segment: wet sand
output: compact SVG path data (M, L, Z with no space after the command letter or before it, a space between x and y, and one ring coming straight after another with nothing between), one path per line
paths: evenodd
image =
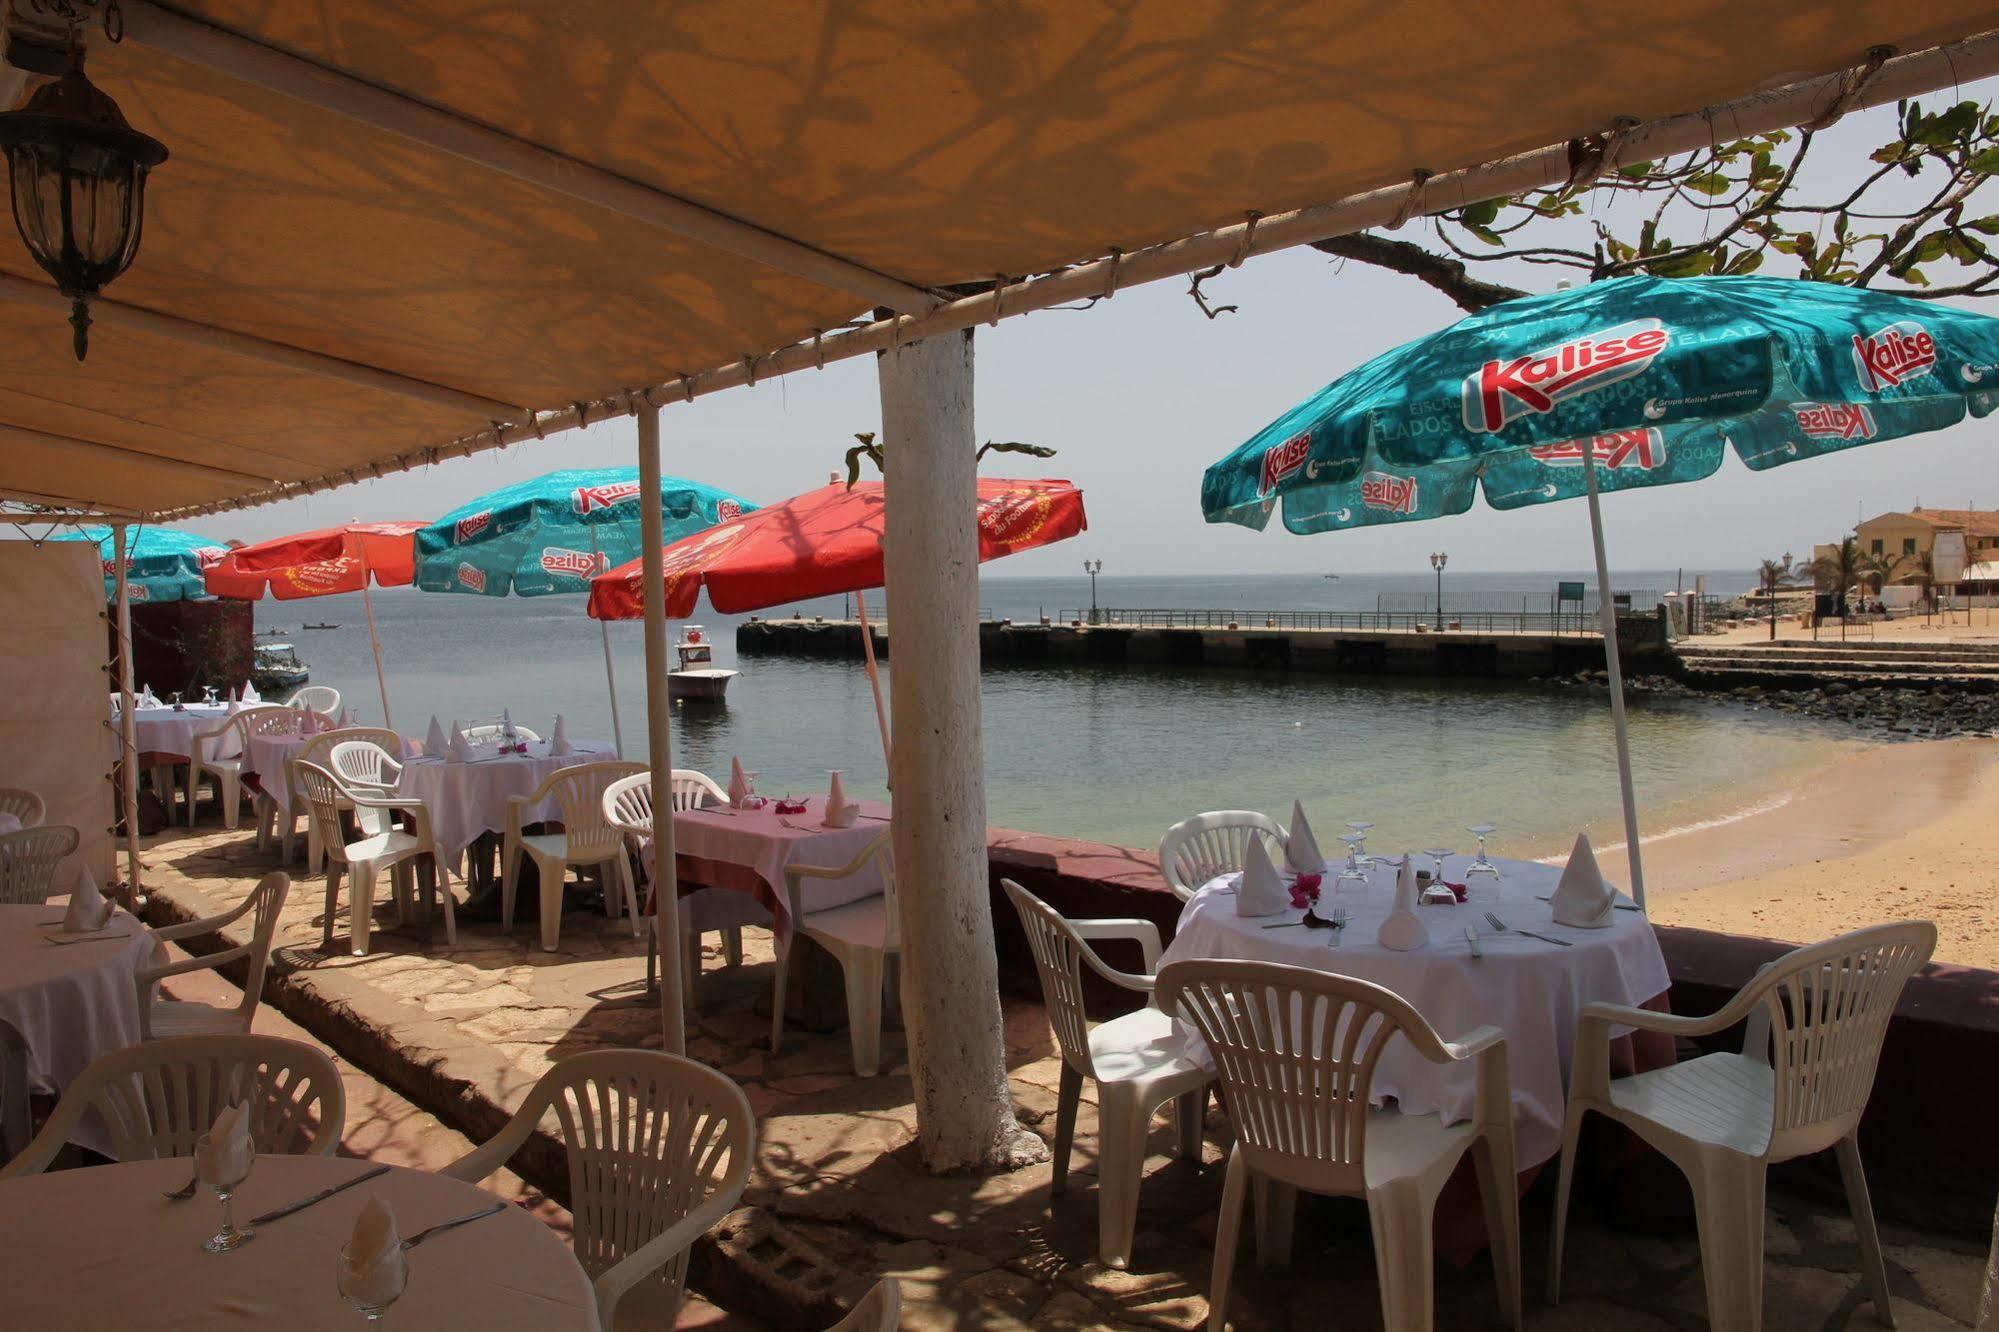
M1646 840L1644 861L1652 916L1656 921L1804 942L1892 919L1929 918L1940 927L1938 959L1999 970L1999 912L1993 901L1999 863L1999 740L1962 739L1876 746L1842 758L1808 780L1768 794L1783 803L1734 821ZM1603 849L1605 873L1623 879L1624 851Z

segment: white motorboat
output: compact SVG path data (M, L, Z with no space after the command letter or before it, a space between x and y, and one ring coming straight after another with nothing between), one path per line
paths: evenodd
M729 682L739 672L713 666L712 647L700 625L685 625L674 647L678 664L668 675L669 697L694 702L723 702Z

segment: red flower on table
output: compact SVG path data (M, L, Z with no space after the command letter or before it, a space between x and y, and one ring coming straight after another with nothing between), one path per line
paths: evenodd
M1308 908L1316 904L1319 898L1322 881L1322 874L1300 874L1291 885L1289 891L1290 903L1293 908Z

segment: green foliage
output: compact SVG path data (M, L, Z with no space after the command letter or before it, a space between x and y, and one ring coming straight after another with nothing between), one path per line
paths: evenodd
M879 473L884 467L883 447L873 432L859 432L853 437L859 442L845 451L847 473L846 488L850 490L859 478L862 458L871 459ZM1056 456L1057 450L1051 447L1015 441L989 441L980 446L975 455L975 462L982 459L990 452L1020 454L1044 459Z
M1868 156L1873 165L1856 186L1842 179L1837 194L1807 198L1800 171L1814 145L1811 130L1747 135L1676 160L1625 163L1614 160L1593 182L1468 205L1433 217L1437 235L1458 259L1473 261L1516 259L1582 270L1593 280L1636 273L1672 278L1756 272L1774 251L1802 279L1866 286L1917 296L1986 295L1999 290L1999 258L1984 237L1999 236L1999 214L1972 207L1999 171L1999 113L1966 99L1933 110L1912 99L1896 106L1893 137ZM1589 217L1595 243L1583 246L1545 243L1541 234L1548 219ZM1603 201L1640 205L1606 210Z

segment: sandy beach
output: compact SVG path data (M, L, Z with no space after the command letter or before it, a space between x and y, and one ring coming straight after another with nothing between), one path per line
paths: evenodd
M1842 758L1808 781L1769 795L1782 803L1740 819L1646 840L1644 860L1652 915L1657 921L1802 942L1893 919L1929 918L1940 927L1939 960L1999 970L1999 911L1992 899L1999 840L1999 740L1961 739L1874 746ZM1607 874L1623 864L1622 848L1603 852Z

